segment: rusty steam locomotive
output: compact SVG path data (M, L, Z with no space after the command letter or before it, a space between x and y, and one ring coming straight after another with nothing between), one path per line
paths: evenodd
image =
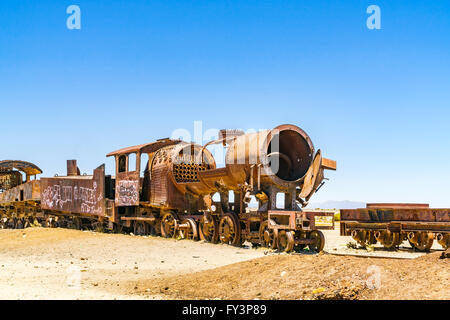
M124 227L138 235L149 234L225 243L239 246L245 241L287 252L308 246L311 250L322 251L325 240L320 228L333 228L333 214L302 211L312 196L324 183L324 169L336 170L336 162L322 157L321 150L316 151L310 138L303 130L294 125L282 125L270 130L245 134L241 131L221 130L218 139L210 142L203 146L178 140L163 139L150 143L126 148L107 154L115 159L115 176L106 175L104 164L95 169L92 175L80 175L76 160L67 160L67 175L36 179L43 172L36 165L21 161L0 161L0 227L22 228L34 223L39 223L49 227L59 226L80 229L84 227L113 230L119 233ZM219 168L208 146L221 144L226 148L225 165ZM141 167L141 159L145 154L148 159L147 165ZM252 199L258 204L254 207L248 206Z

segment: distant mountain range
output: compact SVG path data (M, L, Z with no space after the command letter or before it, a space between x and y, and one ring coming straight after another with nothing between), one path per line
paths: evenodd
M314 209L318 209L316 208L325 209L348 209L365 208L366 204L367 203L361 202L352 201L348 200L338 201L328 200L330 201L320 202L312 202L305 208Z

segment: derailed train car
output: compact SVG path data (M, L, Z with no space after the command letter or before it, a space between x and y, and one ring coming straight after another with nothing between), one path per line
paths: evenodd
M450 248L450 209L431 209L428 204L382 203L373 203L367 204L366 208L341 210L341 223L340 232L342 236L351 236L363 247L375 244L379 242L387 249L394 249L407 240L413 248L419 251L429 251L435 239L444 249Z
M160 234L165 237L178 237L226 243L238 246L245 241L289 252L297 248L308 246L313 250L322 251L325 239L318 228L332 228L333 220L326 226L315 226L316 217L329 214L308 212L302 210L310 198L323 184L325 169L336 170L336 162L322 157L320 150L316 152L309 136L301 129L293 125L283 125L270 130L247 134L238 131L222 130L218 139L203 146L178 140L162 139L152 143L122 149L106 155L115 158L115 177L105 175L104 165L95 169L93 175L81 175L75 160L69 160L67 164L67 176L57 176L33 181L35 193L22 199L11 197L18 186L4 190L0 197L0 208L5 226L12 219L23 221L38 220L49 226L61 226L79 228L87 225L97 228L107 228L119 231L124 228L132 228L135 234ZM214 144L221 144L227 148L224 167L217 168L215 159L207 147ZM141 158L145 154L149 159L145 167L141 168ZM14 215L22 206L29 215ZM248 207L252 197L257 201L257 208ZM220 201L214 201L212 194L220 194ZM285 196L281 203L277 199L279 194ZM9 177L12 182L15 174L10 172ZM29 185L28 181L18 185Z

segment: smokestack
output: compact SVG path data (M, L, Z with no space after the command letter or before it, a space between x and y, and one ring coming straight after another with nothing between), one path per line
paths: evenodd
M80 175L80 172L77 166L77 160L67 160L67 176L75 176Z

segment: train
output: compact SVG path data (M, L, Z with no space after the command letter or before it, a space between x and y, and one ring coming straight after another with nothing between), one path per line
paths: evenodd
M450 209L440 209L430 208L429 204L412 203L368 203L365 208L340 210L340 234L343 236L350 236L355 240L363 247L369 246L379 243L385 248L389 250L395 249L405 241L409 242L410 246L417 251L426 252L430 250L435 240L446 250L450 248Z
M306 209L310 199L325 183L324 171L337 169L337 162L323 157L320 149L316 151L310 137L298 126L286 124L271 129L247 134L238 130L220 130L218 138L203 145L167 138L110 152L106 157L114 157L115 176L105 175L105 164L96 168L91 175L81 174L76 160L67 160L67 175L36 178L43 171L34 164L23 161L0 161L0 228L23 228L34 225L117 232L131 232L137 235L158 235L164 237L196 240L240 246L246 241L256 246L290 252L306 249L317 252L322 251L325 244L324 229L334 229L334 213ZM450 248L450 209L433 209L427 204L386 203L369 203L365 208L340 210L340 236L351 236L362 248L380 243L387 250L397 249L405 240L417 251L429 252L435 240L446 250ZM220 168L208 147L222 145L225 151L225 165Z
M323 250L325 239L321 230L334 228L334 214L304 210L313 195L324 185L324 170L336 170L336 161L322 157L321 149L316 150L309 136L297 125L285 124L272 129L248 133L238 130L220 129L217 139L210 141L204 145L167 138L144 144L128 147L108 153L106 157L113 157L115 162L115 176L106 175L104 163L95 169L91 175L81 174L76 160L67 160L67 172L66 176L36 177L43 173L39 167L29 162L4 160L0 162L0 228L23 228L34 225L80 229L87 228L117 232L130 231L137 235L159 235L163 237L197 240L241 246L246 240L254 246L261 246L286 252L307 248L318 253ZM210 145L225 148L225 165L220 167L216 165L216 160L209 149Z

